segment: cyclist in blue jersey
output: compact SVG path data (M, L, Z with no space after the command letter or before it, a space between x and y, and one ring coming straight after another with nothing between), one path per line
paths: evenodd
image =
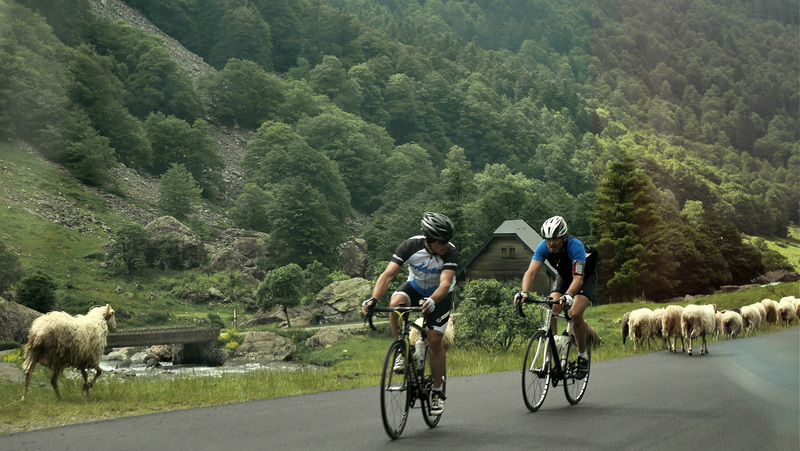
M408 263L409 274L407 280L391 295L390 306L409 306L415 304L423 306L423 313L428 316L429 361L433 378L433 387L430 411L432 415L440 415L444 409L444 397L442 393L442 382L446 364L446 355L442 342L443 335L448 326L452 303L451 295L456 283L456 274L459 252L450 241L453 237L454 225L444 214L425 212L421 221L422 235L414 236L406 240L397 247L387 267L379 277L373 289L371 298L363 302L362 307L365 315L370 304L374 304L387 290L392 280L396 277L404 263ZM390 328L395 339L399 337L398 314L393 312L390 317ZM403 356L398 356L394 365L394 371L402 372L406 366Z
M557 277L551 289L550 297L561 301L561 305L553 305L553 312L560 313L563 309L563 305L567 306L574 325L574 332L578 345L578 366L576 375L579 379L585 377L588 368L589 358L586 352L586 342L587 326L583 316L585 310L589 305L597 287L597 274L596 269L597 253L594 248L585 246L579 239L568 235L568 227L563 217L555 216L542 223L541 234L544 239L536 248L530 264L522 280L522 291L515 295L514 302L519 303L525 300L536 276L546 260L557 270ZM554 334L557 334L555 318L550 323Z

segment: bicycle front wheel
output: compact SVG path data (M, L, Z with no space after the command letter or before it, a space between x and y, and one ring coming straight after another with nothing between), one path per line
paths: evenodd
M564 386L566 398L572 405L577 404L581 400L585 393L589 378L591 366L591 344L587 338L586 351L589 358L588 367L585 376L579 379L576 375L577 370L578 348L575 337L571 335L567 350L567 368L564 381Z
M380 396L381 400L381 411L385 430L392 439L399 438L407 422L410 405L410 393L407 373L409 369L409 365L400 373L394 372L394 364L399 355L405 358L405 341L397 339L391 344L386 355L383 367Z
M547 356L547 352L548 338L546 332L542 330L538 330L533 335L528 344L524 359L522 374L522 385L523 397L525 404L530 411L535 411L539 409L543 403L548 392L552 371L552 362Z

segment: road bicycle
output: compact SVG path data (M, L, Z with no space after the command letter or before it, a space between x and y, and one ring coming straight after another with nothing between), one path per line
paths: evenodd
M399 337L390 344L384 361L380 387L381 411L385 430L392 439L398 439L405 427L410 409L415 407L418 400L425 423L432 428L438 424L441 416L430 413L431 403L431 393L433 386L433 376L425 369L429 349L425 319L421 327L409 318L413 312L422 312L422 307L377 307L373 304L368 309L365 321L369 321L370 328L375 330L373 323L373 313L378 312L390 313L395 312L399 314ZM394 364L398 356L402 356L406 363L403 372L394 372ZM420 332L420 338L415 345L410 344L409 335L413 327ZM446 394L446 377L443 377L442 388L442 396Z
M573 330L573 322L566 309L560 314L553 313L552 305L559 304L558 300L548 297L539 299L527 298L524 303L535 303L545 310L544 318L541 328L534 332L530 339L525 353L522 371L522 390L525 404L530 411L535 412L542 406L551 385L555 388L560 382L563 386L567 400L573 405L578 403L583 398L588 384L591 366L591 344L587 335L587 353L589 357L589 367L585 376L581 378L576 377L578 353L577 343ZM561 335L554 335L550 324L553 318L567 322L566 331ZM517 304L517 311L521 316L525 316L521 304Z

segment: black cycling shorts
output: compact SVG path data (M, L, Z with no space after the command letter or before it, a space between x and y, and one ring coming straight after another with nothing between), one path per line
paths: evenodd
M584 277L583 283L578 293L576 293L587 297L591 302L594 297L597 286L597 272L595 271ZM567 292L572 281L571 279L567 280L558 275L551 289L551 292L557 292L563 294Z
M428 328L444 333L448 326L452 305L451 291L445 297L437 303L433 312L427 314L428 320ZM406 281L393 293L392 297L399 294L406 298L409 306L418 306L420 301L424 296L414 289L410 282Z

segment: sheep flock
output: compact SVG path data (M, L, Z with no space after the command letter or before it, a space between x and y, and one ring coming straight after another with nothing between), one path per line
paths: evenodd
M107 333L116 331L116 321L114 311L108 304L104 306L93 306L86 315L72 316L64 312L54 311L39 317L32 323L27 343L24 350L25 358L24 368L25 378L22 401L26 401L28 388L36 364L52 368L51 384L58 400L62 398L57 384L58 379L63 370L70 367L80 370L84 380L83 390L86 395L102 372L100 364L107 342ZM96 371L93 379L89 383L87 371L90 367Z
M658 350L660 341L672 353L677 353L677 340L681 340L681 351L693 356L694 339L700 339L700 355L708 354L708 340L732 339L742 336L749 336L765 324L779 324L787 326L800 319L800 298L793 296L786 296L778 301L767 299L737 308L717 312L716 304L697 305L692 303L684 307L677 305L671 305L654 310L642 308L624 313L621 323L621 334L624 347L628 338L632 341L634 353L638 348L651 348L651 340Z

